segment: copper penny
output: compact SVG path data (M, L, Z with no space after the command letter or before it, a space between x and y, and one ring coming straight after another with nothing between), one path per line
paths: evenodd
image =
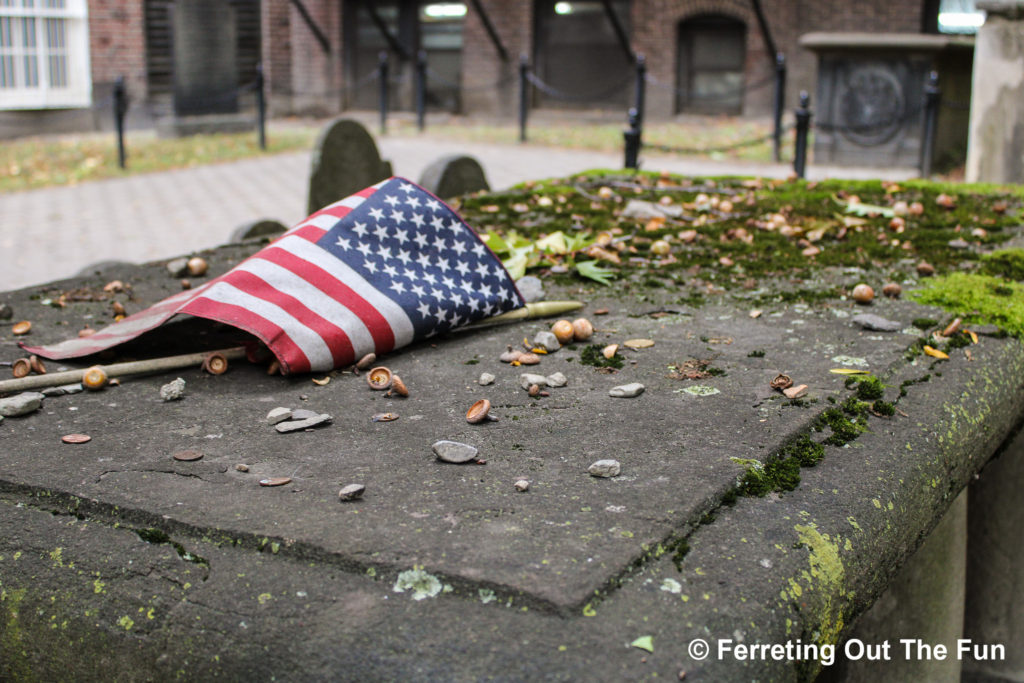
M78 444L85 443L91 441L91 436L84 434L69 434L61 437L62 442L69 444Z
M196 461L203 458L203 453L195 450L186 450L174 453L172 457L176 460L188 462L191 461Z
M285 485L293 480L289 477L274 477L270 478L266 478L259 480L259 485L269 487Z

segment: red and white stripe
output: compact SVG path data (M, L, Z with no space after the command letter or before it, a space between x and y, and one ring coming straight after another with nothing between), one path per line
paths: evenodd
M413 340L413 323L401 308L343 262L315 244L336 223L374 193L382 182L314 213L271 244L229 272L197 288L174 295L91 336L42 347L24 347L27 351L55 360L92 354L120 344L155 328L180 313L218 321L246 330L261 339L279 359L284 372L324 371L350 363L369 352L383 353Z

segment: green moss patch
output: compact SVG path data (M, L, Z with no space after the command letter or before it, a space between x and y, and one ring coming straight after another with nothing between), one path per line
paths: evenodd
M971 273L954 273L935 278L926 282L924 288L910 293L911 297L922 304L938 306L961 316L968 322L997 325L1013 336L1024 339L1024 285L994 276Z
M1005 278L1011 280L1024 281L1024 248L1010 248L997 251L981 256L981 271L986 274Z
M584 347L580 354L580 362L584 364L600 368L605 367L609 367L619 369L623 368L623 356L617 352L610 358L606 358L603 353L603 346L592 344Z

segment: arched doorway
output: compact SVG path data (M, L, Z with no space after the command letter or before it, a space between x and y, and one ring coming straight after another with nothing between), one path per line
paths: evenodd
M721 114L742 114L744 89L744 67L746 55L746 26L742 21L723 15L708 14L696 16L680 22L678 30L677 95L676 110L680 113Z

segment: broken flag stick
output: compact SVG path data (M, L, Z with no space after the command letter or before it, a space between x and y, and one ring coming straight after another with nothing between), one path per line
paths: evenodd
M233 347L226 349L142 360L117 363L100 367L109 379L131 375L154 373L184 368L203 364L211 354L220 354L227 361L246 357L246 347ZM0 380L0 394L63 385L82 381L86 368L66 371L29 376L8 380Z
M584 306L583 302L573 301L541 301L527 304L523 307L487 318L458 329L463 330L469 330L537 318L550 317L577 310Z

